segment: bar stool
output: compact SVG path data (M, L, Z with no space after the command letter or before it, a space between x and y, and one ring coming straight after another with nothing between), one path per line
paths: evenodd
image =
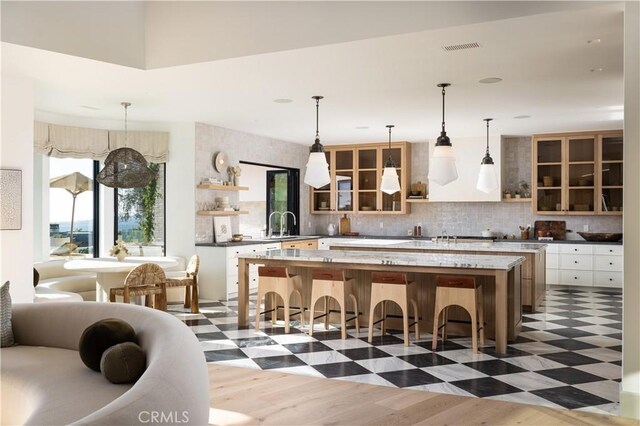
M471 319L472 339L472 347L473 353L477 353L478 349L477 340L478 328L480 333L480 343L484 346L484 319L483 308L482 285L476 283L475 277L467 276L436 276L436 291L434 315L434 320L432 350L436 350L438 337L438 331L442 328L442 335L443 343L446 339L446 327L448 319L448 310L450 305L457 305L466 310L469 314ZM439 318L442 310L443 324L439 327ZM481 326L478 327L478 320Z
M382 334L384 335L386 331L385 323L386 317L386 301L392 301L398 304L402 310L403 318L404 346L409 346L409 327L415 325L415 337L418 341L420 337L418 321L419 319L415 291L416 285L412 282L408 282L406 274L402 273L380 272L372 272L371 302L369 321L368 340L371 344L373 337L373 325L382 322ZM375 308L382 301L382 316L380 320L374 321ZM413 307L414 315L413 322L409 325L408 306L410 302Z
M320 318L324 317L325 329L328 329L329 317L331 311L328 307L330 297L336 300L340 307L341 338L346 340L346 322L355 320L356 331L359 332L359 318L358 304L355 292L355 279L345 277L344 271L339 270L321 269L314 269L312 272L312 284L311 301L309 306L310 312L310 324L309 335L313 337L313 332L314 320ZM319 316L315 317L315 305L321 297L324 297L324 314ZM351 299L354 307L353 312L355 316L348 319L346 317L346 302L347 296Z
M284 305L284 311L285 333L289 333L290 329L290 315L301 315L301 325L304 325L304 311L302 295L302 276L289 274L286 267L260 266L258 269L259 280L258 281L258 293L256 305L256 331L259 331L260 314L260 301L269 293L273 293L273 308L262 313L266 313L272 312L272 322L274 325L276 321L278 305L276 296L278 295L283 299ZM298 293L300 300L300 311L290 314L290 299L293 292Z

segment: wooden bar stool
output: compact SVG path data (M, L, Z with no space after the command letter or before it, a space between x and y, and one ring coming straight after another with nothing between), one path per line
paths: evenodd
M382 334L384 335L386 331L385 323L386 317L386 301L392 301L398 304L402 310L403 318L404 346L409 346L409 327L415 325L415 337L418 341L420 337L418 321L419 319L415 291L416 285L412 282L408 282L406 274L402 273L382 272L372 272L371 304L369 315L369 321L368 340L371 344L373 337L373 325L382 322ZM382 302L382 316L380 320L374 321L375 307ZM409 324L408 308L409 302L413 307L414 314L413 323Z
M256 331L259 331L260 314L260 304L262 299L269 293L273 293L273 308L262 313L272 312L272 323L275 325L278 307L276 297L278 295L283 299L284 305L284 311L285 333L289 333L290 329L290 315L295 315L300 314L301 318L301 325L304 326L304 311L302 293L302 276L289 274L286 267L260 266L258 269L259 280L258 281L258 293L256 305ZM294 292L299 294L300 300L300 311L290 314L290 300L291 296Z
M358 305L354 287L355 279L351 278L346 278L343 271L339 270L321 269L314 269L312 272L312 284L311 301L309 306L310 312L310 324L309 335L313 337L313 332L314 320L320 318L324 317L325 329L328 329L329 317L331 311L328 307L330 297L336 300L340 307L341 338L346 340L346 322L355 320L356 331L359 332L359 317ZM322 297L324 297L324 314L319 316L315 317L315 303ZM348 296L352 300L354 308L353 313L356 316L346 319L346 300Z
M442 335L443 343L446 339L446 327L448 319L448 310L450 305L458 305L464 309L469 313L472 333L472 347L473 353L477 353L478 349L477 340L478 329L480 332L480 344L484 346L484 319L483 308L482 285L476 283L475 278L470 276L436 276L436 291L434 315L434 320L432 350L436 350L438 337L438 331L442 328ZM441 310L443 314L443 324L439 327L439 319ZM478 327L478 320L481 325Z

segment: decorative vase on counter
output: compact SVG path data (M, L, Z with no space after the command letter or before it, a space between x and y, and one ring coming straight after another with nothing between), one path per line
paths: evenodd
M335 227L333 223L330 223L327 228L328 234L330 236L334 236L335 234Z
M115 255L118 261L123 261L125 259L126 255L126 253L125 252L121 250Z

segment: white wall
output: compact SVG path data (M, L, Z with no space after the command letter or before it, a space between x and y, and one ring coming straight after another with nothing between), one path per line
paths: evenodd
M33 243L34 237L33 212L34 208L33 191L33 174L34 170L33 155L33 120L34 90L32 81L8 77L3 74L2 79L0 162L0 168L22 169L22 230L0 230L0 279L3 283L6 279L11 281L11 295L14 302L31 302L34 296L33 283Z
M480 164L485 154L486 148L486 137L479 138L451 138L456 160L458 179L446 185L442 186L429 180L429 201L501 201L501 187L491 193L487 194L476 189L477 180L480 169ZM501 153L501 138L493 135L490 139L490 152L495 164L496 174L500 187ZM429 146L429 158L432 158L435 143L431 142Z
M165 131L170 133L169 144L169 159L167 163L166 190L166 254L170 256L181 256L187 259L193 255L195 248L195 220L193 216L193 207L195 203L195 188L193 184L195 177L194 165L195 151L195 123L138 122L129 120L129 130ZM109 120L70 116L38 111L35 115L35 120L55 124L116 130L122 129L124 124L122 120ZM101 213L100 224L101 241L100 246L100 256L106 255L113 244L112 238L114 230L113 225L114 219L113 189L100 186ZM48 242L48 208L43 214L47 225L46 230ZM134 114L135 104L129 111L129 118ZM48 183L44 182L41 187L48 188ZM48 174L43 178L48 182Z
M638 120L640 112L640 4L636 1L627 1L625 5L624 74L624 157L626 166L624 170L624 216L623 220L624 232L624 278L623 301L623 355L621 392L620 397L621 415L634 418L640 418L640 311L640 287L637 280L640 275L640 220L640 170L637 166L640 162L640 124Z

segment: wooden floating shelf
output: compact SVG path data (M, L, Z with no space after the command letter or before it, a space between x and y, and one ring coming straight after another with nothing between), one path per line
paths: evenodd
M425 198L423 199L406 199L406 202L409 203L428 203L429 201L430 200Z
M503 197L502 202L513 203L519 203L530 202L533 200L530 198L504 198Z
M216 184L202 183L197 185L197 188L202 189L218 190L229 191L244 191L249 190L249 187L241 186L233 186Z
M250 212L246 211L222 211L212 210L214 211L208 210L201 210L196 212L198 215L213 216L229 216L236 215L247 214Z

